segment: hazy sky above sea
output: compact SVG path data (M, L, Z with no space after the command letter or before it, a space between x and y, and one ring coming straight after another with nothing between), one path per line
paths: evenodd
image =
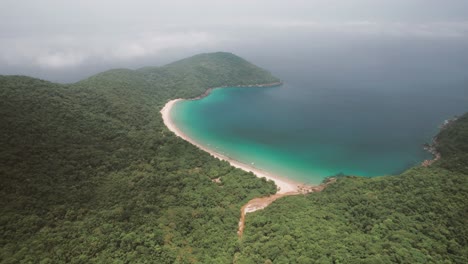
M165 1L135 0L131 1L113 0L40 0L0 0L0 74L22 74L62 82L73 82L103 70L120 67L131 68L153 65L160 65L201 52L230 51L277 73L288 70L293 65L305 65L312 60L315 67L323 67L323 71L330 70L341 70L340 65L356 61L371 68L377 61L394 60L398 58L423 60L428 56L434 55L440 63L466 70L468 63L468 0L285 0L229 0Z

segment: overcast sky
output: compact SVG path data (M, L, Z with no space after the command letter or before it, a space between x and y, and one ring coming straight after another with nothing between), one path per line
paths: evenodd
M288 46L303 44L299 50L305 50L329 45L344 39L391 39L411 39L428 43L465 43L468 38L468 0L282 0L229 0L165 1L135 0L131 1L113 0L0 0L0 74L25 74L56 81L71 82L105 69L117 67L136 68L148 65L158 65L201 52L230 51L266 66L267 60L261 59L283 52ZM291 42L275 44L287 37Z

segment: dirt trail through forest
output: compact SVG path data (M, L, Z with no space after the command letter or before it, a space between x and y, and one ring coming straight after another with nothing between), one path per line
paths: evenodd
M283 197L287 196L305 194L309 193L322 191L328 185L336 181L336 179L329 179L327 182L317 186L310 186L304 185L298 186L297 190L293 192L279 193L265 197L255 198L246 203L241 209L240 221L239 222L238 235L240 239L243 234L245 227L245 218L247 213L256 212L254 211L260 210L265 208L276 200Z

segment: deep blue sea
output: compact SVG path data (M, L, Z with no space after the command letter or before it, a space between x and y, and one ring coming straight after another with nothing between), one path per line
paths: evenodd
M282 86L265 88L226 88L214 90L209 96L199 100L179 102L173 109L171 113L173 120L182 131L200 143L225 155L278 175L307 183L318 184L326 177L341 174L373 177L377 176L398 174L432 156L423 149L423 143L430 143L444 120L468 111L468 90L463 76L442 79L441 75L429 75L424 78L411 78L403 74L400 79L396 73L386 76L369 77L364 70L351 76L341 76L337 79L330 76L313 77L304 70L287 74L288 78Z

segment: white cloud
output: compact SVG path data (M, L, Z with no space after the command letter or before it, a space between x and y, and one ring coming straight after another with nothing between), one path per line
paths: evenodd
M258 28L282 30L300 30L304 32L313 32L337 34L370 35L375 35L401 37L416 37L439 38L468 38L468 21L456 22L405 22L391 22L362 20L350 21L327 21L301 20L251 20L247 21L237 21L233 23L223 24L223 26L234 26L259 30Z
M86 58L83 54L69 53L53 53L51 54L39 55L36 59L36 64L42 67L53 68L60 68L77 66L81 64L85 59Z
M194 24L188 29L181 25L172 25L165 28L161 27L162 31L153 31L142 29L138 32L124 33L115 32L104 34L93 33L67 34L48 34L3 37L0 41L0 63L8 65L33 65L43 68L71 68L76 66L85 65L90 61L97 61L109 63L134 60L171 52L198 50L218 50L230 45L248 42L253 38L260 38L264 35L273 35L277 32L290 34L299 33L325 33L338 36L343 35L385 37L426 38L430 39L441 38L461 38L468 39L468 22L429 22L413 23L373 21L365 20L335 22L331 21L297 20L266 20L253 18L249 20L220 21L215 24Z
M188 49L202 47L210 48L220 43L224 39L209 33L198 31L193 31L189 32L178 32L174 33L156 32L150 32L133 35L106 35L102 36L86 35L63 35L43 37L22 37L3 39L0 45L0 63L4 63L12 65L34 65L44 68L62 68L78 66L87 62L87 60L110 61L123 61L136 59L147 56L156 56L161 53L171 50L184 49Z
M124 41L116 47L113 48L111 52L111 57L122 59L129 59L152 55L156 55L159 53L169 49L178 49L205 46L212 46L219 43L222 40L211 34L204 32L189 32L185 33L160 34L156 33L146 33L135 40L129 41Z

